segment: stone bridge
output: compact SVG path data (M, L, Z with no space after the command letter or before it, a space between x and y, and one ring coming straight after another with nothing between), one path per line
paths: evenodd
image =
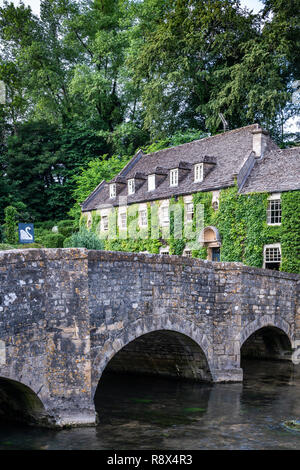
M104 370L119 372L161 375L169 377L216 382L242 382L241 351L243 356L288 360L300 341L299 275L248 267L238 263L215 263L183 257L116 252L90 251L83 249L30 249L0 252L0 412L41 425L57 427L95 424L94 395Z

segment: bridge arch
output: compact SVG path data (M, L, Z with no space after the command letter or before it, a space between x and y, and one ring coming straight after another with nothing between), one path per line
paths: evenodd
M42 402L36 393L29 387L23 383L18 381L6 378L1 376L0 379L0 420L6 420L23 422L27 424L48 424L48 419L49 417Z
M102 374L108 365L118 354L137 341L142 342L147 339L154 340L156 335L159 335L160 339L164 338L167 344L169 339L173 344L176 343L178 347L185 348L187 353L191 358L198 354L202 354L201 360L206 363L207 371L199 375L199 380L211 380L213 368L212 361L212 349L207 338L193 322L189 321L184 321L177 316L162 315L158 316L147 317L147 319L141 318L125 327L120 334L115 337L114 341L108 340L100 351L95 354L92 363L92 397L94 395ZM185 377L197 379L194 377L185 375ZM103 349L106 353L103 357ZM94 345L96 351L96 345Z
M261 357L267 359L289 359L293 344L291 327L288 322L279 316L264 315L249 323L240 333L238 338L240 358L243 356L248 357ZM275 345L276 352L271 352Z
M254 333L264 327L274 327L279 329L283 331L288 337L292 345L292 334L291 327L288 322L283 319L282 317L273 315L272 316L268 315L264 315L257 318L253 321L247 324L239 333L236 338L239 342L241 347L248 338Z

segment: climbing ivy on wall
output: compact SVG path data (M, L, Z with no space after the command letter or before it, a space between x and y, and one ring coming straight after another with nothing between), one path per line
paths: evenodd
M300 191L295 191L293 192L286 192L281 194L282 206L281 244L282 252L282 263L281 268L283 271L300 273Z
M268 226L266 217L269 193L263 193L239 194L237 185L220 191L219 208L216 212L212 206L212 192L201 192L193 194L194 211L201 203L204 208L204 217L203 226L215 226L219 231L222 243L221 250L221 261L241 262L250 266L263 267L263 247L268 244L281 243L282 259L281 271L300 273L300 216L299 212L300 202L300 195L299 191L286 192L281 194L282 208L282 222L280 226ZM186 246L191 249L193 257L207 259L207 249L200 246L198 240L200 233L195 224L200 221L196 216L191 223L184 223L184 201L182 196L170 199L169 213L170 223L168 228L159 226L159 209L162 201L147 202L148 224L147 228L140 228L138 221L138 203L127 207L127 232L119 229L117 217L117 207L112 210L109 217L109 232L101 232L101 217L96 211L92 213L92 223L90 229L105 241L105 249L118 251L159 253L160 247L169 245L170 254L181 255ZM82 215L81 224L86 224L87 218ZM195 239L190 238L193 232L198 234ZM151 238L151 229L155 234L155 238ZM112 237L111 226L116 238ZM181 228L177 223L182 220ZM180 220L180 211L182 215Z

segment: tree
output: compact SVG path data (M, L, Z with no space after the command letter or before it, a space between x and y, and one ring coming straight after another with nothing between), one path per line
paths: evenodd
M81 213L80 205L90 194L102 180L110 181L115 175L119 173L129 160L128 156L120 157L115 155L106 161L106 155L90 161L86 169L82 168L81 173L74 177L74 181L76 185L76 189L74 191L73 196L76 201L76 203L70 211L70 215L76 219L80 218L80 211Z
M4 230L5 242L11 244L16 244L18 240L17 229L17 216L18 214L16 208L12 206L7 206L5 209L5 217Z

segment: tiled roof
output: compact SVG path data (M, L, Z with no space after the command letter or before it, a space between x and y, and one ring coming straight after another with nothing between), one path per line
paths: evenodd
M127 185L120 185L121 190L116 199L109 199L109 183L103 184L93 197L89 197L82 205L82 211L90 211L106 204L118 205L118 197L127 197L127 203L151 201L167 198L178 195L190 194L200 191L208 191L233 186L237 175L253 149L253 131L260 128L256 123L248 126L174 147L162 150L149 154L143 154L140 150L112 181L125 180L131 179L140 174L147 176L154 173L159 174L160 184L152 191L148 191L147 180L140 180L141 183L134 194L128 196ZM256 163L250 175L249 180L244 184L242 192L260 191L270 191L270 175L274 181L274 186L278 181L278 192L281 188L294 189L297 185L295 172L289 176L282 166L276 163L275 167L268 163L270 159L278 160L283 155L287 155L288 150L279 150L276 144L268 137L268 151L262 161ZM209 169L202 182L194 182L193 164L204 163ZM182 168L177 187L170 187L169 175L170 170L175 168ZM259 185L260 189L251 189L255 187L256 173L260 181ZM266 168L264 173L262 177L262 168ZM285 161L290 159L283 157ZM272 191L276 190L272 187Z
M256 162L241 192L241 193L258 192L279 192L300 189L300 147L296 147L292 148L274 150L266 152L263 159Z

